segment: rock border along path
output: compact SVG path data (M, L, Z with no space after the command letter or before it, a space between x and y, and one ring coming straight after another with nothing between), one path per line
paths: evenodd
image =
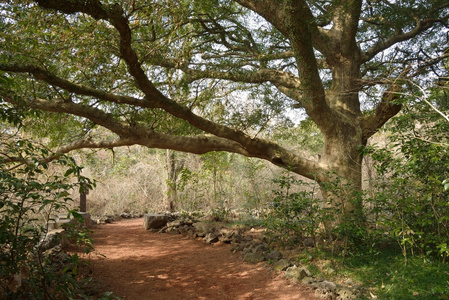
M188 299L220 300L243 299L309 300L317 299L310 288L300 285L290 283L282 274L272 272L264 263L252 264L243 262L240 255L231 252L231 246L223 243L209 244L199 240L190 239L180 235L161 234L145 230L142 225L143 218L122 220L106 225L98 225L93 228L93 238L96 249L102 255L92 255L91 259L94 277L103 284L105 290L114 292L124 300L169 300Z

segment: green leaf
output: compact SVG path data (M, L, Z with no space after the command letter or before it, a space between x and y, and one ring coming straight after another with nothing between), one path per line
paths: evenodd
M445 190L449 190L449 179L445 179L442 183L443 183L444 187Z

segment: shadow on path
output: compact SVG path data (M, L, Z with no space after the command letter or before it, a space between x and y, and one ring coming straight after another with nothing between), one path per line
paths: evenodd
M272 272L263 264L249 264L242 261L240 255L232 253L229 245L219 243L211 245L199 240L189 239L180 235L160 234L147 231L142 227L143 219L131 219L105 225L99 225L93 228L93 239L96 250L105 257L92 255L92 261L94 277L101 282L107 290L114 292L125 300L143 300L150 299L154 300L203 299L207 300L252 299L298 299L316 299L310 289L303 286L290 284L282 275Z

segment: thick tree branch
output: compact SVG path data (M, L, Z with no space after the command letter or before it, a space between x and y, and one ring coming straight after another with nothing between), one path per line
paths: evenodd
M400 85L394 82L384 93L380 102L378 103L374 112L364 117L362 131L363 129L363 140L367 141L369 137L376 133L378 129L382 127L387 121L397 114L401 110L402 106L401 104L397 103L397 101L400 97L400 92L402 89Z
M110 5L103 5L98 1L93 0L89 1L79 0L64 1L48 0L37 0L38 4L44 7L59 10L66 13L82 12L92 16L94 18L107 20L116 28L120 36L120 52L122 57L128 66L128 70L135 80L137 85L146 96L146 101L149 101L151 107L161 108L176 117L185 120L194 126L202 130L227 139L233 140L241 144L247 144L251 138L243 132L219 125L201 117L196 115L187 108L166 97L159 91L155 87L148 78L145 73L132 46L131 30L122 9L118 4ZM70 5L66 5L66 2L70 2Z
M333 16L333 25L329 33L331 43L327 46L334 47L329 51L334 53L334 55L327 55L333 59L339 60L335 56L335 54L340 54L347 58L359 53L359 49L356 43L356 36L358 28L358 24L362 5L362 0L352 0L350 1L335 1ZM335 46L339 51L335 52Z
M122 137L126 137L129 133L129 125L116 119L111 115L97 108L92 107L88 105L79 104L72 102L60 99L44 100L46 99L35 98L35 99L26 101L26 105L30 108L34 109L60 113L66 113L89 119L94 123L104 127ZM2 97L5 101L17 106L15 98L10 95L2 94Z
M449 14L441 18L435 19L417 20L416 25L413 29L405 33L400 32L392 36L385 40L379 42L362 54L362 63L368 62L370 60L379 53L385 50L398 43L411 39L432 27L435 23L446 22L449 18Z
M129 146L137 144L135 139L123 139L119 138L111 141L94 141L89 138L86 139L81 139L62 146L57 149L50 155L41 159L40 162L43 163L47 163L59 158L61 155L66 154L72 151L82 149L104 149L125 146ZM26 164L33 164L33 162L28 162L22 157L4 157L1 162L6 164L11 163L18 162Z
M8 72L29 73L33 75L36 79L44 81L49 84L63 89L67 91L81 95L91 96L101 100L121 104L126 104L143 107L151 107L149 102L134 97L126 96L116 95L92 88L84 85L73 83L65 79L59 77L40 67L31 65L8 64L0 63L0 70Z
M286 149L274 143L261 139L248 137L240 143L231 139L222 138L214 135L180 136L155 132L153 129L139 125L132 126L115 118L111 115L99 109L85 105L68 101L54 99L50 100L40 99L34 99L26 102L30 108L53 112L66 113L86 118L99 125L108 129L117 134L120 138L113 143L118 146L137 144L153 148L169 149L197 154L202 154L213 151L224 151L236 153L251 157L255 157L264 159L282 167L293 167L297 173L312 179L316 173L324 172L322 166L315 162L298 156ZM104 142L96 142L89 140L82 140L58 149L58 153L66 153L73 150L82 148L111 147L115 145ZM1 95L5 101L15 104L14 98L7 95Z
M147 77L138 60L137 56L132 47L131 38L131 31L129 27L127 19L123 16L123 12L118 5L107 6L103 6L98 1L70 0L69 10L66 10L65 1L47 0L38 0L38 3L45 7L56 9L69 13L73 13L77 10L90 15L95 18L99 18L107 20L116 28L120 35L120 50L122 57L127 64L129 72L134 78L138 86L144 93L148 101L154 103L154 107L159 107L176 117L183 119L198 128L214 135L218 138L223 138L236 143L249 154L246 155L262 158L281 166L290 166L298 168L297 173L308 177L313 170L309 167L312 165L320 169L314 162L295 156L288 151L274 144L258 138L252 138L243 132L224 126L217 124L193 114L189 109L178 104L162 95L154 86ZM314 93L310 94L308 99L309 107L313 108L312 114L315 114L318 119L324 118L319 112L325 113L327 105L323 97L319 100L312 99L320 96ZM123 137L120 126L111 130ZM317 102L325 103L324 107L315 108ZM71 114L79 114L79 108L76 108ZM71 105L70 103L60 103L64 107ZM319 78L318 70L315 67L314 71ZM156 147L159 145L151 144L147 146ZM321 81L318 81L322 92ZM189 150L174 149L188 152ZM101 124L107 128L108 124ZM236 153L243 153L243 149ZM313 49L310 49L313 58ZM143 134L146 130L141 130ZM185 143L184 149L187 147Z
M209 71L205 71L189 69L184 69L185 73L188 74L190 80L196 80L204 78L208 78L228 80L236 82L255 83L260 83L271 82L277 85L293 89L302 89L301 81L295 76L291 73L282 71L267 69L260 69L256 71L252 72L229 72Z
M288 38L294 52L300 81L303 92L302 103L308 114L317 124L323 130L327 127L331 126L334 119L334 114L328 105L319 72L317 61L313 47L316 47L326 55L327 49L328 38L324 35L324 31L320 31L314 21L314 17L309 7L305 1L284 1L254 0L235 0L240 4L254 11L266 19Z
M299 79L291 73L274 70L262 69L252 73L237 73L195 70L191 69L183 68L184 72L189 75L189 80L192 81L204 78L211 78L235 81L239 82L256 83L271 82L277 86L280 90L293 99L300 101L302 95L300 91L301 85ZM0 70L11 72L29 73L33 74L36 79L44 81L49 84L77 94L91 96L106 101L119 104L127 104L138 107L147 108L155 108L152 102L131 97L111 94L86 86L74 83L62 78L58 77L42 68L32 65L0 64ZM175 63L166 61L162 66L167 67L175 67ZM57 104L54 109L60 108ZM86 109L91 108L87 105Z
M82 0L64 1L52 0L35 0L41 7L57 10L70 14L80 12L87 14L96 19L102 19L110 22L117 30L120 36L120 53L127 65L130 73L133 77L137 85L144 93L148 101L152 101L155 107L161 107L161 104L170 101L161 94L148 78L143 70L136 54L132 47L132 35L128 20L124 15L124 11L119 4L109 5L102 4L100 1L94 0L86 1Z
M289 14L298 21L308 30L312 33L312 41L314 46L325 55L329 47L327 33L325 30L320 30L314 19L313 15L306 1L281 1L259 0L234 0L239 4L259 14L272 24L287 37L291 36L291 32L288 32L290 17L286 20L286 14Z

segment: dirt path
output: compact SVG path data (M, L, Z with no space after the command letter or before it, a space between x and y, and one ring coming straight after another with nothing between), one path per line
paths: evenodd
M316 299L311 291L305 287L290 284L282 275L271 272L262 264L253 265L243 262L238 254L231 253L229 245L219 243L210 245L198 240L189 239L179 235L175 235L152 233L143 229L143 219L132 219L94 227L93 237L96 249L107 257L93 256L92 260L94 276L103 284L108 291L112 291L125 300L140 300L150 299L154 300L203 299L207 300L252 299Z

